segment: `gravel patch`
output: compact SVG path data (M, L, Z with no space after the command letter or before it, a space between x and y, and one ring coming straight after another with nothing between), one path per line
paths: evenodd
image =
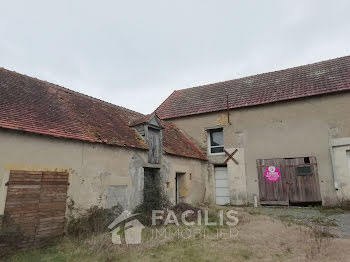
M249 208L247 211L253 214L259 214L266 215L282 219L287 219L294 222L303 224L308 225L320 224L329 227L331 233L337 237L344 238L350 238L350 211L347 211L339 209L313 208L301 207L287 207L283 208L279 207L260 207L258 208Z
M344 214L340 214L329 216L329 218L333 219L336 223L339 230L342 234L343 237L347 237L350 238L350 213L346 213Z

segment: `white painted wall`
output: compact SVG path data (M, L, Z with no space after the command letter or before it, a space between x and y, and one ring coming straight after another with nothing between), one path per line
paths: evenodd
M339 188L337 192L338 197L340 201L346 201L350 200L350 138L342 138L340 139L334 139L332 140L334 163L334 169L337 182Z

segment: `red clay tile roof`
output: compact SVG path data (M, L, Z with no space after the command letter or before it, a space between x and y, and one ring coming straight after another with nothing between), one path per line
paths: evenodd
M174 124L168 121L162 121L161 124L163 128L163 148L168 154L177 155L205 160L207 159L204 153L197 148Z
M134 121L132 121L130 122L130 126L132 127L142 124L149 122L153 114L147 114L149 115L145 115L138 119Z
M193 157L195 153L196 157L195 158L206 160L205 154L198 149L174 124L169 121L164 121L160 120L160 126L163 130L163 149L169 154L176 155L180 155L188 157ZM150 114L146 115L137 120L130 123L130 126L136 126L142 124L149 123L149 122L155 113ZM157 115L155 116L159 119Z
M10 129L65 138L76 139L91 142L142 149L147 149L146 143L129 124L145 116L141 114L73 91L50 83L26 76L15 72L0 68L0 127ZM174 154L187 157L205 159L205 156L196 148L191 148L194 146L176 127L168 126L164 138L165 151L170 154ZM184 142L178 142L179 136Z
M160 105L156 111L159 118L164 119L169 119L178 117L218 111L227 110L227 95L229 109L251 106L311 96L350 90L350 56L347 56L326 61L279 71L261 74L228 81L175 91Z

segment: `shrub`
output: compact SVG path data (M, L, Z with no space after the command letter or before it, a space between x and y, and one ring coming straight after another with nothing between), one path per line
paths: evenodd
M115 218L119 216L123 212L123 208L119 205L109 209L105 209L101 207L95 206L90 208L82 215L78 217L70 217L66 228L68 235L79 237L86 237L95 234L100 233L107 232L109 224L113 222Z
M162 210L170 205L170 203L162 185L161 178L159 173L154 173L156 174L146 176L145 174L144 183L143 202L133 210L133 213L140 213L140 216L138 216L138 220L145 225L151 225L152 221L152 210Z
M350 210L350 200L342 200L340 206L343 210Z

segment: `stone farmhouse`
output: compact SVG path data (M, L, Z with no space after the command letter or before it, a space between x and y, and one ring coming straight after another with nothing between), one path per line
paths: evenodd
M0 73L0 215L19 225L25 234L35 240L62 234L65 218L76 210L83 210L95 205L109 208L119 204L130 211L146 198L147 187L157 184L162 188L172 204L183 202L193 204L208 202L220 205L304 205L316 204L335 205L350 200L350 56L303 66L207 85L174 91L151 115L144 115L53 84L1 68Z
M207 153L209 167L208 178L210 183L207 187L210 199L218 204L227 204L240 205L253 204L254 200L260 204L288 205L286 204L303 205L317 203L325 205L333 205L350 199L350 56L312 64L198 87L174 91L159 107L156 111L161 120L171 121L195 142L196 146ZM281 177L278 181L272 182L265 178L270 166L277 168ZM236 161L226 159L231 155Z

